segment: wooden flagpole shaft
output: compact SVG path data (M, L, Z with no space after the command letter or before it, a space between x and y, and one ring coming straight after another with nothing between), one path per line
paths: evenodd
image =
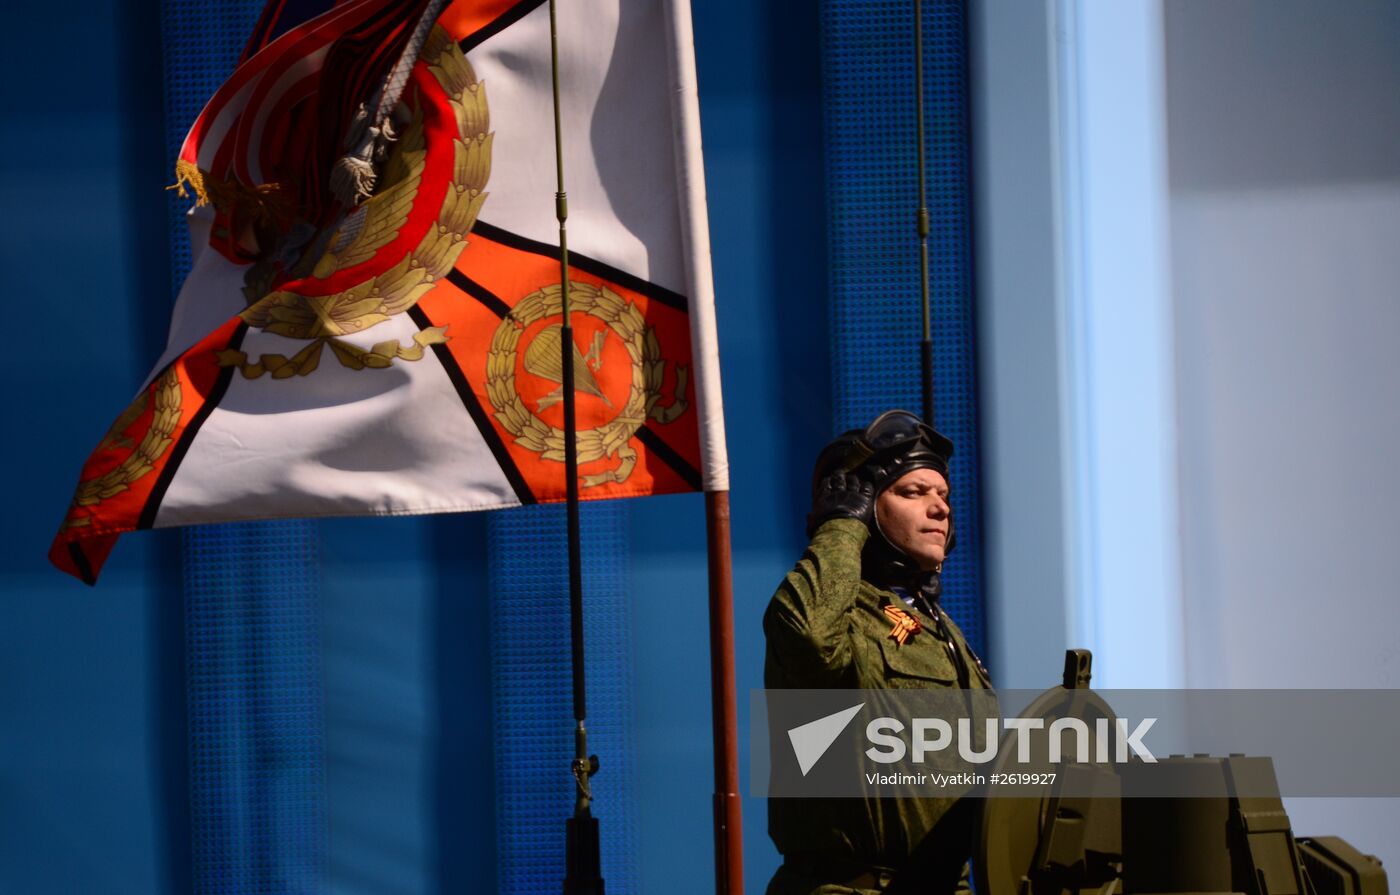
M603 895L605 885L601 876L600 838L597 819L591 815L591 777L598 767L596 756L588 755L586 730L585 667L581 566L574 347L566 228L567 202L564 179L558 63L556 1L549 0L551 63L557 182L555 202L559 229L561 307L561 338L569 589L575 754L571 764L576 796L574 815L566 820L566 862L563 890L567 895Z
M714 837L716 868L716 892L720 895L742 895L744 890L741 804L739 790L737 731L737 701L734 653L732 566L729 491L706 491L705 496L709 593L713 748L715 769L714 818Z
M691 336L696 375L693 380L701 420L707 543L714 774L713 811L715 863L715 890L718 895L740 895L744 892L741 801L739 793L737 711L729 489L724 444L724 424L721 412L708 223L705 215L704 181L691 0L664 0L672 53L672 87L676 158L681 186L683 241L691 255L688 276L695 303L691 311Z

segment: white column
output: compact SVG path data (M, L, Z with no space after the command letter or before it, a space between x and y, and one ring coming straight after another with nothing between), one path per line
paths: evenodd
M1065 521L1069 554L1066 617L1070 644L1090 648L1095 654L1094 684L1104 687L1180 687L1183 679L1174 380L1168 251L1168 210L1162 8L1158 0L1056 0L1052 27L1060 274L1059 285Z

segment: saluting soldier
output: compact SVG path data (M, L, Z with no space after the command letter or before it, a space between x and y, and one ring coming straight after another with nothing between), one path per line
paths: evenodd
M925 688L990 689L990 678L960 631L939 605L941 567L955 540L947 477L953 443L909 412L896 410L881 415L867 429L846 432L821 451L814 468L808 548L772 598L764 617L766 639L765 684L768 688ZM785 860L768 887L769 895L918 892L936 895L968 890L966 861L971 848L971 801L948 798L881 797L873 794L859 799L769 799L769 833Z

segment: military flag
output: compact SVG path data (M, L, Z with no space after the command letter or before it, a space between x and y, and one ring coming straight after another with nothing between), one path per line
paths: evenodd
M120 533L138 529L246 519L481 510L564 499L561 302L553 184L555 162L548 7L542 0L348 0L264 43L220 89L191 129L176 166L179 182L196 201L189 218L194 266L177 299L165 353L88 459L49 556L56 566L92 583ZM586 500L727 487L688 4L578 0L560 5L560 70L569 194L571 283L581 496Z

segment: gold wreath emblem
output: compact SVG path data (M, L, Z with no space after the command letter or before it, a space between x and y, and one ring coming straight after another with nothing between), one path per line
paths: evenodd
M112 425L98 446L98 451L114 447L132 446L132 452L119 464L107 473L80 483L75 493L68 517L62 525L62 530L90 525L93 517L72 515L78 507L90 507L125 491L134 482L152 471L155 464L171 446L173 433L181 417L182 391L173 365L158 381L155 388L155 408L151 423L140 442L132 445L122 432L143 414L149 405L151 390L145 388Z
M636 305L604 287L575 282L570 287L571 310L600 319L621 340L632 362L631 384L627 401L617 415L602 425L577 432L578 463L589 463L606 457L619 459L617 468L582 477L584 487L627 481L639 457L628 442L648 419L667 425L685 412L688 368L677 364L674 400L666 407L658 407L666 365L653 327L648 326ZM541 320L562 315L561 286L553 283L521 299L496 329L486 361L486 389L498 421L515 439L516 443L548 460L564 462L564 431L544 421L528 408L516 389L515 375L518 346L525 328ZM559 346L557 325L537 335L525 352L526 368L557 381L548 364L558 371L563 359L551 360L548 351L532 351L538 343ZM604 398L591 373L600 362L601 340L597 338L587 356L573 348L578 389ZM540 409L559 399L552 393L539 401Z
M416 334L411 343L402 346L398 340L381 341L367 350L337 338L360 332L408 310L452 269L486 198L484 190L490 172L492 139L485 90L458 46L441 26L434 27L420 54L449 99L457 125L451 180L437 218L417 246L388 270L349 289L328 296L307 296L284 290L273 291L249 306L241 316L251 327L310 343L291 357L264 354L254 363L241 351L230 350L219 353L220 366L237 366L248 379L270 373L275 380L315 371L327 344L341 364L352 369L385 368L396 360L417 361L427 346L447 342L446 327L433 327ZM414 108L410 122L388 158L376 193L350 218L313 269L313 277L322 278L366 260L396 237L408 218L421 184L426 153L421 108Z

